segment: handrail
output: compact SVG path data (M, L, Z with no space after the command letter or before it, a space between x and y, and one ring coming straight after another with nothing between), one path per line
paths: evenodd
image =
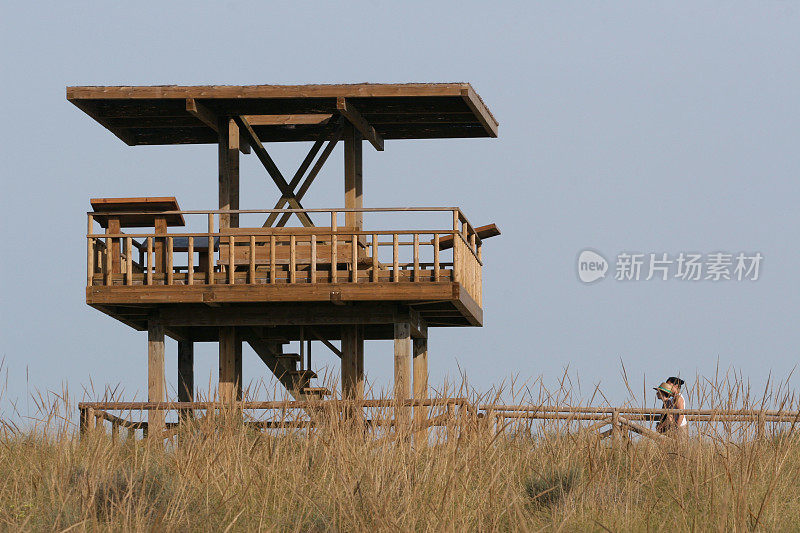
M302 409L310 407L318 407L322 404L332 407L349 407L355 405L366 407L394 407L398 405L407 406L421 406L468 405L468 399L461 397L448 398L408 399L399 402L393 399L353 400L340 400L336 399L313 401L292 400L282 401L243 401L229 402L211 401L189 402L78 402L78 410L91 409L99 410L99 409L123 411L139 410L144 411L160 410L205 409L235 408L249 410Z
M466 220L466 218L458 207L401 207L399 208L321 208L299 209L268 209L226 210L222 209L212 210L191 210L153 211L90 211L85 213L88 215L114 216L125 215L151 215L155 214L162 215L187 214L234 214L307 213L354 212L449 212L457 211L462 219Z

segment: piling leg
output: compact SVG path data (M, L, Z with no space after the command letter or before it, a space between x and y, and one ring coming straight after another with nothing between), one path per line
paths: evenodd
M407 430L410 420L410 409L402 404L406 400L410 398L411 388L410 358L411 350L411 345L410 324L406 323L396 323L394 326L394 396L396 404L395 409L395 417L396 431L398 434Z
M242 347L241 340L237 334L236 328L231 326L224 326L219 328L219 388L218 392L220 401L227 403L242 399Z
M190 341L178 341L177 385L179 402L194 402L194 344ZM191 409L186 409L180 411L180 420L194 416Z
M415 400L428 400L428 361L427 338L413 338L413 396ZM429 412L428 406L416 405L413 409L414 416L415 436L415 446L424 446L428 444L429 430L427 424Z
M166 398L164 352L164 328L156 320L152 319L148 321L148 402L164 402ZM156 442L161 442L165 425L165 412L152 410L148 412L148 436Z
M358 403L363 400L364 384L363 364L364 344L363 328L357 325L344 325L341 330L342 346L341 372L342 386L342 398ZM363 410L359 406L352 409L348 409L346 414L351 417L363 418Z

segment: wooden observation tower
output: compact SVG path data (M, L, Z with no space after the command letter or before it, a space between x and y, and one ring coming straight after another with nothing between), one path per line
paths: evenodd
M321 343L340 357L342 398L363 398L365 340L394 339L395 398L419 398L427 398L427 338L430 327L482 326L481 240L500 233L494 225L474 228L458 207L364 209L362 190L362 149L366 145L382 152L385 140L496 137L498 124L470 84L387 84L264 86L67 87L67 99L128 145L216 144L218 148L219 209L182 211L174 197L92 198L87 237L87 304L148 335L148 401L165 402L164 335L178 340L178 401L194 402L193 342L219 342L219 399L235 400L242 398L242 343L246 341L296 399L320 398L331 392L313 385L311 341ZM273 209L239 210L239 154L255 153L281 194ZM326 161L338 143L344 144L344 208L306 209L301 201ZM294 173L284 174L275 164L264 144L276 142L308 142L312 145ZM164 427L164 412L150 411L149 428ZM299 340L300 353L284 353L285 345Z

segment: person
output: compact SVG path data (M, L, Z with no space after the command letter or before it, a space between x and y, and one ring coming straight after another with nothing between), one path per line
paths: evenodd
M685 400L681 393L681 388L685 381L677 377L672 376L655 388L657 394L657 398L663 402L663 409L685 409ZM686 416L682 414L669 415L670 414L663 414L655 429L660 433L666 433L672 430L676 430L681 434L685 432L687 424Z

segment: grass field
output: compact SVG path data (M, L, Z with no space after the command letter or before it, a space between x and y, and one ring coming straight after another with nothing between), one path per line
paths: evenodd
M532 427L509 427L499 436L478 421L452 420L448 440L443 429L432 432L429 446L413 446L406 432L370 431L330 418L312 432L261 433L236 423L237 418L189 423L179 436L180 445L158 446L143 440L114 443L100 432L78 439L74 425L56 415L51 405L47 420L31 429L20 430L5 422L0 438L0 523L3 530L310 531L537 531L800 531L800 435L789 425L774 428L761 440L693 431L687 439L661 444L644 439L623 442L617 447L576 425L539 424Z

